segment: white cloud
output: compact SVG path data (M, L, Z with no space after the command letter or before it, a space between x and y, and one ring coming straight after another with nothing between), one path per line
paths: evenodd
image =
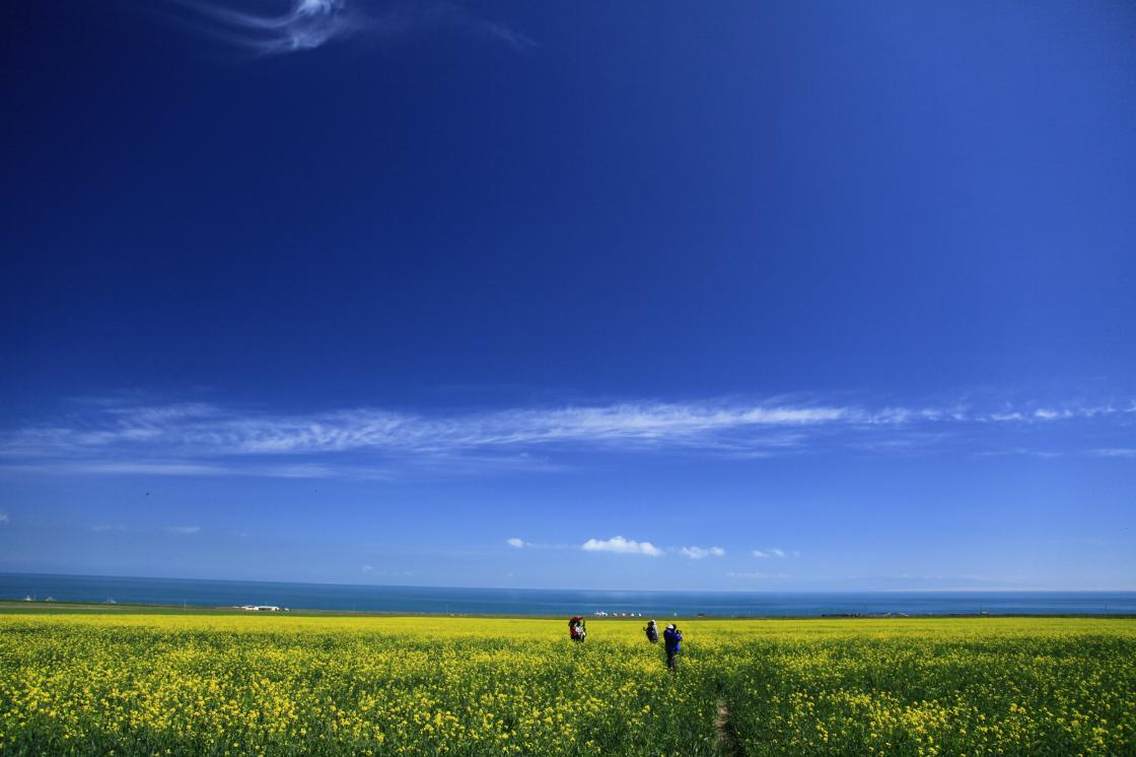
M801 437L765 433L774 429L813 427L848 421L856 414L846 408L774 404L728 405L716 403L630 403L538 409L518 409L444 416L425 416L366 408L302 415L274 415L231 412L201 404L161 407L97 404L65 423L50 423L0 433L0 452L13 458L65 457L73 465L88 465L104 473L225 473L227 468L215 458L317 454L363 451L406 456L442 456L561 445L634 449L689 448L735 451L797 447ZM133 453L120 459L82 459L109 450ZM326 471L314 465L289 471L294 475L320 476ZM186 459L209 455L209 462ZM151 459L139 459L139 453L148 453Z
M787 555L786 551L779 548L767 548L763 549L756 549L752 551L753 557L762 559L773 558L785 558ZM800 553L793 553L795 557Z
M228 46L260 55L275 55L315 49L335 40L357 35L378 38L397 37L421 28L449 27L497 41L519 50L533 47L535 43L526 36L508 27L476 16L461 4L444 0L419 0L413 3L389 4L383 13L375 13L376 6L353 0L289 0L287 9L277 14L264 11L264 3L251 3L255 10L246 10L250 3L238 0L173 0L185 12L181 20L206 37Z
M157 462L153 463L135 462L96 462L92 463L77 463L70 466L73 473L85 473L115 475L200 476L225 475L228 471L226 467L213 464L206 464L182 462Z
M361 570L366 573L373 572L375 569L373 565L366 564L362 566Z
M523 540L517 537L513 537L506 540L506 543L510 546L518 549L526 547L527 543Z
M776 579L785 579L790 577L788 574L782 573L746 572L727 572L726 576L730 578L753 580Z
M977 452L975 454L982 457L997 457L1018 456L1035 457L1045 459L1050 459L1062 457L1065 453L1058 451L1050 450L1034 449L1023 447L1015 447L1011 448L994 449Z
M1104 448L1100 449L1092 450L1091 454L1101 457L1122 458L1136 458L1136 448Z
M10 522L10 518L8 514L4 512L0 512L0 525L5 525Z
M228 45L260 54L276 54L314 49L337 37L341 38L362 31L366 26L365 17L350 8L345 0L291 0L290 9L275 15L245 11L226 3L201 0L174 0L190 12L187 20L207 36Z
M183 535L193 535L198 533L202 530L200 526L169 526L164 529L169 533Z
M393 478L393 473L380 467L352 466L335 466L323 464L277 464L265 465L237 463L221 464L186 461L176 462L93 461L89 462L58 460L51 460L34 463L19 463L0 466L0 471L35 473L59 475L128 475L186 477L242 476L295 479L318 479L345 476L354 478L383 480Z
M680 548L679 553L684 556L690 559L699 560L708 557L723 557L725 554L725 550L717 546L705 547L691 546Z
M124 525L116 524L98 524L91 526L91 530L96 533L117 532L121 532L126 531L126 527Z
M599 551L623 554L636 554L657 557L662 555L663 551L648 541L642 542L626 539L620 535L606 540L589 539L580 547L585 551Z
M419 470L452 475L506 470L545 471L564 467L550 457L589 450L641 454L681 451L746 459L842 446L884 454L909 454L913 445L925 450L954 438L981 439L980 424L997 423L1000 428L1081 420L1104 425L1109 417L1132 412L1114 405L1016 410L999 405L997 413L931 408L886 407L874 410L852 405L794 402L782 398L755 402L633 402L424 415L364 407L303 414L277 414L237 411L199 402L155 406L112 401L86 402L61 419L0 431L0 454L6 461L0 471L57 474L196 476L242 475L307 479L335 477L387 479ZM1012 432L999 432L999 445Z

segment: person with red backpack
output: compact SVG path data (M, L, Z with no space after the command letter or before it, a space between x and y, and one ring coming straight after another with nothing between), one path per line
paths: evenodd
M569 619L568 624L570 637L573 641L582 642L585 640L587 634L585 620L580 616L573 616Z

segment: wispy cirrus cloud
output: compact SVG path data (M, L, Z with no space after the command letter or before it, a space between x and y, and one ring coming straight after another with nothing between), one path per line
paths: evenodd
M175 476L242 475L306 479L340 477L388 479L414 472L457 474L517 470L556 470L581 452L637 454L678 453L712 455L741 459L841 449L876 455L920 453L956 443L970 455L1020 454L1020 441L1047 442L1047 428L1091 430L1082 453L1123 459L1136 417L1136 405L1129 403L986 410L956 406L907 408L868 406L776 398L762 401L632 402L427 414L361 407L300 415L234 409L206 403L149 404L107 400L79 402L61 416L0 430L0 453L5 471L25 473ZM1055 443L1070 444L1066 436L1054 436ZM1045 454L1063 454L1056 446Z
M366 451L386 455L471 456L506 453L522 455L541 447L593 447L627 449L702 448L737 451L762 447L781 449L798 444L798 436L785 437L784 429L813 428L846 420L849 410L840 407L768 405L732 406L704 403L629 403L537 409L516 409L443 416L430 416L367 408L303 415L281 415L232 411L204 404L157 406L109 405L98 403L60 420L0 432L0 455L24 459L63 457L76 466L100 466L105 473L208 474L225 472L225 459L269 459ZM320 476L327 472L321 468L271 470L272 475ZM111 450L135 452L126 460L89 459L92 453Z
M761 559L783 559L789 557L800 557L799 551L793 550L786 550L774 547L768 547L763 549L756 549L752 550L753 557Z
M168 533L179 535L196 535L202 530L200 526L192 525L177 525L175 526L167 526L164 530Z
M1113 458L1132 458L1136 459L1136 447L1132 448L1103 448L1091 450L1090 454L1100 457Z
M311 464L257 465L240 465L228 463L200 463L189 461L132 461L98 460L82 461L53 460L33 463L15 463L0 465L0 470L29 473L76 475L95 475L186 476L201 477L224 476L249 476L279 478L312 479L336 477L348 475L354 478L383 480L392 478L393 474L381 468L358 467L354 468Z
M726 553L722 547L714 546L708 547L689 546L682 547L677 551L683 556L695 560L699 560L711 557L724 557Z
M226 46L258 55L278 55L316 49L334 41L353 37L379 39L401 37L419 30L450 28L481 36L519 50L535 46L535 42L522 33L503 24L477 16L460 3L443 0L399 1L380 3L366 3L359 0L284 0L252 2L248 0L169 0L176 19L205 38Z
M662 556L665 552L648 541L638 541L622 537L617 535L609 539L602 539L590 538L580 546L583 551L594 552L606 552L630 555L642 555L654 557Z
M725 574L728 578L751 580L776 580L787 579L791 577L789 574L781 573L770 573L754 571L730 571Z
M511 547L518 549L528 546L525 541L517 537L513 537L506 539L506 544Z

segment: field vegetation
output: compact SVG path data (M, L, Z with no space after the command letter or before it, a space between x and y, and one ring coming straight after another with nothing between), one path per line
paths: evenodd
M255 616L106 613L0 614L0 754L654 754L1136 754L1136 622L1122 619L935 619L744 621L691 620L680 623L687 640L677 675L665 671L660 648L646 643L639 622L591 620L586 644L569 642L564 621L519 619Z

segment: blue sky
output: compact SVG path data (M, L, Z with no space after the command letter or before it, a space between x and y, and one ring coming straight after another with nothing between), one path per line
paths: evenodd
M464 586L727 589L1136 589L1136 256L1136 15L1128 3L826 3L616 4L169 1L165 3L37 4L4 8L5 44L0 309L0 570Z

